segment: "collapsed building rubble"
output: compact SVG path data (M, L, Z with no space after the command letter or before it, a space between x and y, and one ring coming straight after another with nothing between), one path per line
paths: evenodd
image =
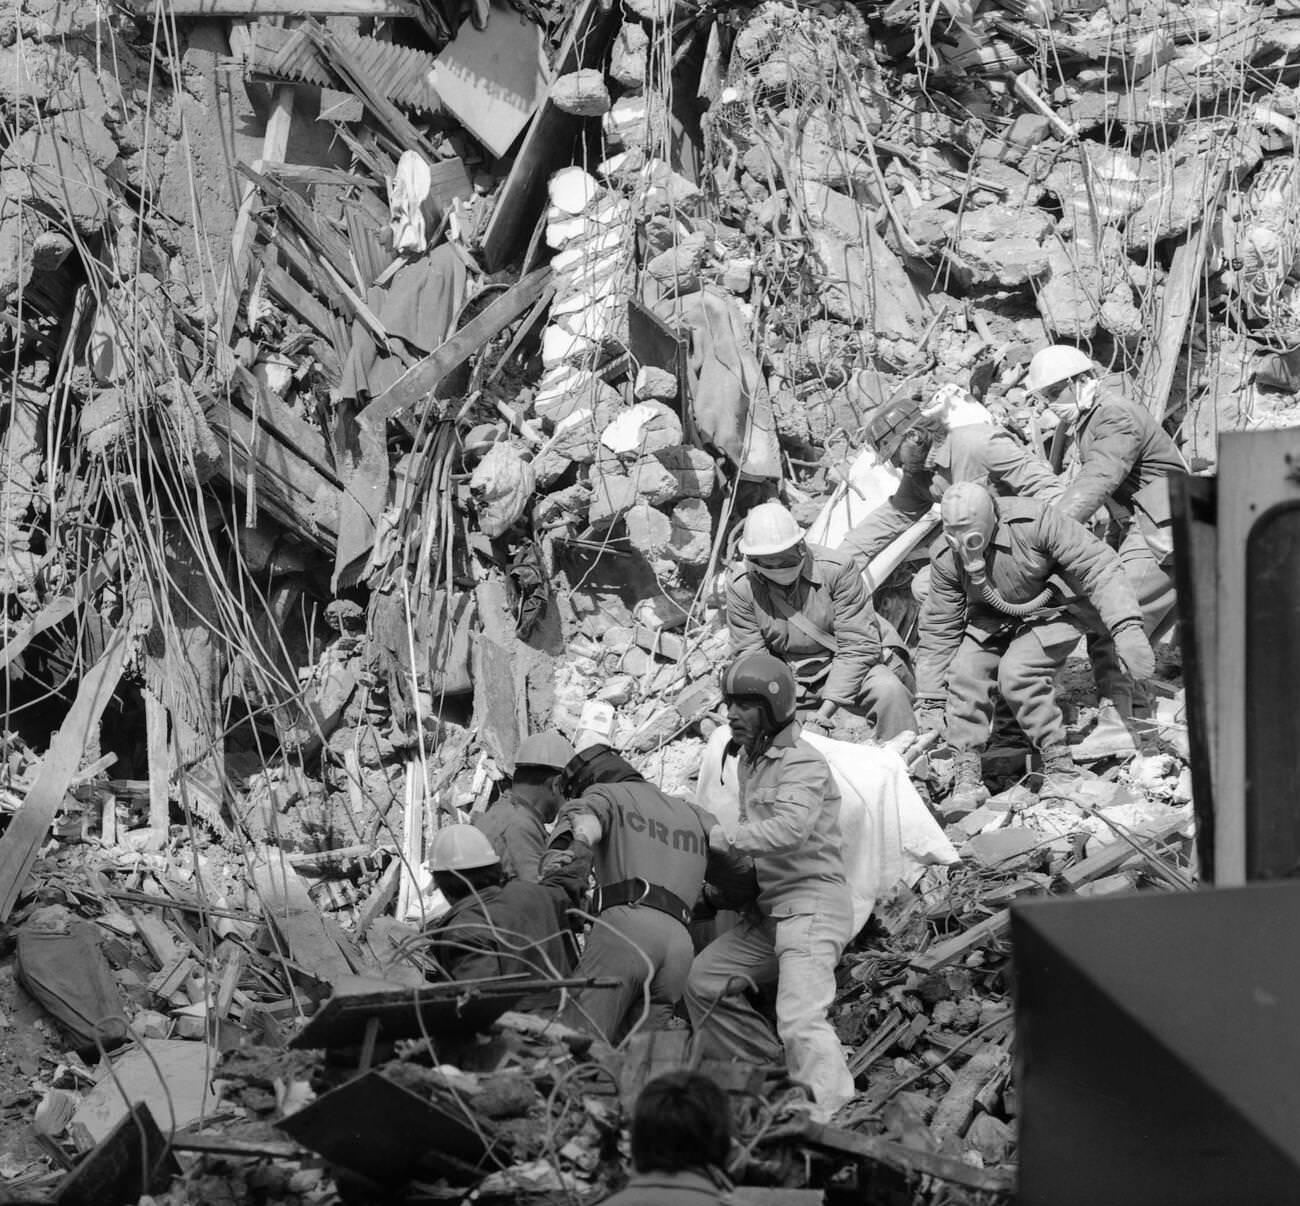
M1219 429L1289 423L1296 384L1296 20L1252 4L912 5L477 4L467 14L404 0L334 0L295 7L212 0L95 9L26 0L0 24L0 345L6 368L0 544L5 722L0 790L0 918L6 922L1 1008L21 1040L3 1057L4 1175L19 1196L52 1189L72 1157L105 1141L123 1114L111 1086L131 1073L167 1084L150 1109L185 1168L175 1201L224 1179L276 1197L326 1201L335 1190L317 1155L272 1128L332 1085L329 1060L284 1046L343 976L419 982L405 941L437 901L422 865L429 833L495 798L527 730L593 724L667 790L691 794L707 737L721 722L716 672L727 651L720 590L739 509L780 488L809 525L858 495L933 385L960 380L1012 425L1030 425L1022 376L1032 352L1053 339L1079 341L1207 467ZM1174 654L1165 657L1147 757L1094 780L1074 809L1048 808L1019 786L1024 751L994 754L1005 790L971 815L942 817L963 860L891 898L844 960L833 1018L864 1091L836 1129L774 1129L758 1083L728 1084L743 1123L746 1186L823 1187L850 1176L931 1193L1006 1194L1015 1157L1004 910L1019 895L1189 886L1190 794ZM489 1197L595 1196L621 1179L617 1139L631 1091L683 1050L633 1046L614 1057L510 1018L481 1058L449 1071L417 1032L376 1074L458 1118L477 1143L409 1176ZM902 632L914 621L905 568L877 596ZM915 781L941 801L947 765L940 754L913 760ZM68 949L95 968L81 1012L67 981Z

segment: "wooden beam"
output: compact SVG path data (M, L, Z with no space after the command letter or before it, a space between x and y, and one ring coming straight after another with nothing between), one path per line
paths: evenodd
M118 628L110 638L99 661L82 677L73 703L43 759L37 777L0 840L0 922L7 921L79 766L87 745L98 736L98 725L121 677L126 657L134 645L125 628Z
M144 691L149 783L149 828L163 834L168 832L170 820L171 745L168 739L168 712L163 702L148 687Z
M931 972L947 965L971 950L1005 934L1009 927L1009 912L1004 909L959 934L938 943L909 961L909 966L921 971Z
M319 912L309 896L305 883L278 850L265 847L250 867L254 888L262 903L264 920L275 929L283 940L293 962L314 977L328 983L352 974L352 967L327 929Z
M548 290L553 292L552 271L548 266L535 270L522 278L428 356L414 364L387 390L368 405L358 418L377 432L383 432L383 423L398 417L432 393L442 380L536 303Z

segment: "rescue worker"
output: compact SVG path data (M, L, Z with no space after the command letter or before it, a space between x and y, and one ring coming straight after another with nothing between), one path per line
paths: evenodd
M941 386L920 410L923 428L912 430L898 454L905 473L897 493L848 533L839 549L853 557L864 572L876 555L939 501L947 487L961 481L977 481L1001 496L1019 495L1052 501L1061 496L1062 484L1045 460L994 419L990 411L959 386L951 383Z
M1073 463L1074 474L1057 506L1066 516L1085 524L1103 508L1122 517L1125 527L1117 548L1121 565L1138 599L1147 636L1154 641L1172 620L1176 601L1168 478L1188 469L1172 439L1144 407L1102 390L1096 364L1078 348L1055 344L1037 352L1030 363L1025 386L1051 410L1062 430L1053 440L1054 455L1061 458L1056 468ZM1100 699L1097 726L1075 753L1082 760L1138 752L1130 726L1133 713L1133 689L1120 672L1108 643L1100 642L1090 648Z
M686 983L685 1001L702 1057L762 1064L784 1060L790 1078L810 1090L815 1120L823 1121L852 1097L855 1085L827 1013L836 991L835 967L853 931L851 896L846 879L839 822L840 796L826 759L801 738L796 715L796 683L788 665L768 653L741 654L725 671L722 684L733 741L738 750L740 823L729 839L720 826L710 830L710 845L718 851L738 850L755 860L758 898L737 927L722 934L697 956ZM747 998L747 990L776 982L776 1035Z
M474 824L487 836L498 853L508 874L533 883L539 879L539 863L547 847L548 827L556 818L563 799L559 784L564 770L574 752L571 744L556 730L550 729L526 737L518 746L511 788L474 819Z
M429 863L433 881L451 907L448 912L425 928L426 952L443 978L459 981L523 974L532 979L565 977L574 965L574 952L568 929L567 910L581 896L591 864L591 850L575 842L564 865L549 872L539 884L507 876L497 853L486 835L472 825L454 824L439 829L431 843ZM482 1026L507 1009L528 1005L518 998L496 997L476 1019ZM552 997L540 994L529 999L535 1005L558 1004Z
M679 1002L694 952L689 926L703 885L709 858L708 834L717 819L694 804L660 791L608 746L599 743L575 755L566 774L566 790L571 799L562 809L543 868L550 868L574 840L593 851L596 887L590 910L596 919L587 938L577 972L582 976L618 978L621 988L579 991L563 1018L568 1024L597 1033L613 1044L640 1021L652 1029L664 1027Z
M700 1073L683 1069L665 1073L648 1082L637 1098L630 1131L630 1150L635 1173L623 1190L603 1200L601 1206L708 1206L732 1201L731 1185L725 1173L731 1150L731 1108L725 1093L711 1080Z
M1055 678L1081 633L1065 612L1072 599L1061 593L1058 576L1070 594L1092 608L1111 634L1126 671L1139 679L1154 672L1154 656L1143 630L1137 601L1115 553L1081 525L1045 503L1027 499L995 499L987 488L967 481L950 487L940 505L946 545L931 558L931 589L920 615L917 661L919 696L927 705L945 705L948 743L957 751L954 807L975 807L986 799L979 752L989 738L993 713L992 692L996 685L1040 758L1048 792L1074 771L1062 714L1055 695Z
M726 609L733 657L754 651L767 651L789 662L799 689L799 706L811 710L805 724L825 731L830 729L841 706L864 712L877 738L883 741L916 726L911 697L912 676L900 638L876 615L861 575L849 557L826 547L805 542L800 525L781 503L767 502L754 507L748 514L738 549L745 559L728 581Z

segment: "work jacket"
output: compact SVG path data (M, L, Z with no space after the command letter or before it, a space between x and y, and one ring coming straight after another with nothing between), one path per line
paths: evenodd
M1065 453L1079 468L1057 506L1072 519L1086 521L1110 500L1131 513L1149 543L1167 553L1172 544L1164 533L1171 521L1167 482L1169 475L1186 471L1186 466L1173 441L1144 407L1113 396L1105 399L1079 415Z
M446 914L426 928L427 952L448 978L459 981L526 973L530 978L563 977L574 965L566 934L568 927L565 913L569 898L564 884L545 885L512 878L502 885L484 888L456 902Z
M979 423L954 428L932 452L930 460L933 469L932 494L937 502L950 485L969 481L984 485L995 495L1030 497L1051 502L1062 496L1063 484L1044 459L1036 455L1011 432L995 423Z
M792 722L775 735L767 749L754 758L742 751L738 762L740 822L731 840L734 847L754 860L758 884L758 911L766 916L778 917L822 912L828 902L839 902L848 911L849 893L845 874L839 818L841 797L825 757L799 737L798 722Z
M474 825L488 837L497 853L507 874L534 883L540 878L539 864L547 846L548 836L545 824L534 810L507 791L504 795L472 819Z
M727 616L733 657L751 651L767 651L787 662L804 690L816 689L819 698L850 706L860 698L862 685L871 669L882 661L882 639L877 617L861 576L851 557L821 545L809 544L802 575L791 587L781 587L742 566L731 575L727 591Z
M557 834L565 832L570 817L577 812L591 813L601 825L602 835L594 847L593 868L597 886L605 887L638 878L667 890L690 908L700 895L708 860L708 834L717 819L693 803L667 794L642 779L592 785L579 797L565 806L556 824Z
M1111 633L1141 622L1141 609L1115 552L1085 528L1056 509L1036 500L1009 498L995 500L998 521L985 554L988 581L1008 603L1025 603L1053 585L1053 598L1031 617L1014 618L994 608L970 581L952 549L946 545L931 558L931 590L921 610L916 667L918 696L936 697L944 693L948 667L965 634L981 642L1058 613L1067 606L1085 602L1093 607Z
M730 1203L733 1197L704 1174L690 1171L668 1172L661 1171L634 1175L623 1190L601 1201L599 1206L707 1206L714 1203Z

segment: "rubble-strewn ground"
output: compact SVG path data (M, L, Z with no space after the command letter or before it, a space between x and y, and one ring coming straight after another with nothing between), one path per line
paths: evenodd
M15 982L15 948L43 924L86 933L131 1030L120 1061L135 1056L159 1119L217 1065L218 1098L190 1122L229 1150L181 1154L185 1174L156 1201L323 1202L350 1188L273 1127L338 1077L321 1054L290 1054L283 1045L344 973L419 981L405 944L435 900L420 862L433 828L494 800L525 731L596 723L665 789L692 794L705 740L720 720L716 673L727 655L720 591L738 515L778 492L806 524L859 499L855 468L888 455L934 386L957 380L1026 437L1039 439L1021 382L1031 354L1052 339L1080 343L1176 435L1193 469L1212 468L1220 430L1292 425L1297 398L1300 20L1288 7L1164 0L694 5L677 0L453 8L380 0L259 17L242 7L23 0L0 15L0 340L4 466L0 471L0 1195L25 1201L53 1188L65 1163L103 1137L83 1121L114 1093L92 1035L76 1038ZM964 857L884 903L844 959L834 1017L863 1093L836 1121L843 1132L888 1141L867 1157L776 1120L777 1087L731 1084L745 1154L732 1171L746 1185L824 1188L857 1201L989 1201L1005 1195L1016 1153L1005 907L1020 895L1187 888L1194 877L1186 734L1176 648L1168 648L1153 686L1144 756L1082 781L1074 807L1038 803L1013 732L986 761L995 798L972 816L941 813L951 761L934 749L912 769ZM683 1050L608 1052L515 1024L452 1066L417 1041L378 1066L430 1102L464 1101L488 1153L476 1169L426 1169L426 1198L592 1200L622 1179L618 1131L636 1084ZM908 633L912 563L878 594L877 604ZM1092 718L1088 670L1077 658L1064 682L1080 731ZM156 1069L137 1043L181 1043ZM484 69L484 45L513 48Z

